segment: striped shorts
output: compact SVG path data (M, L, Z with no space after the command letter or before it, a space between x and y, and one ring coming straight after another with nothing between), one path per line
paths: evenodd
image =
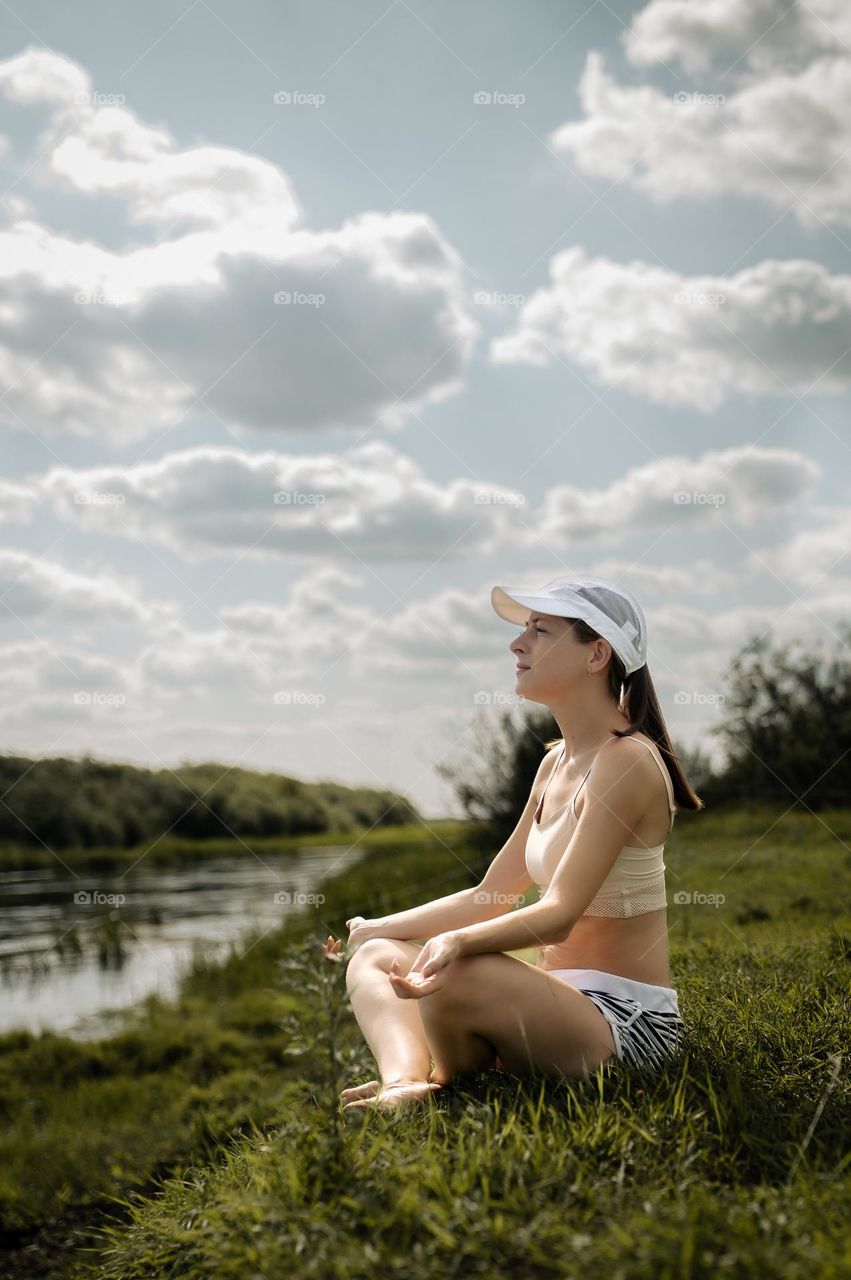
M676 991L672 988L643 983L604 971L584 969L556 969L548 971L554 976L563 979L583 992L600 1010L611 1026L617 1060L633 1067L659 1069L679 1055L684 1047L685 1025L679 1011Z

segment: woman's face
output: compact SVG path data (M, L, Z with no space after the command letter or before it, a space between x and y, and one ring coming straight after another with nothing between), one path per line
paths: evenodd
M516 673L518 693L532 701L546 702L558 700L585 675L588 657L587 648L575 639L569 619L534 612L509 647L519 666Z

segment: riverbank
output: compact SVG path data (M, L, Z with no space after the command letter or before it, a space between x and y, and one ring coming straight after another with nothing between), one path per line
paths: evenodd
M144 861L150 865L185 865L200 857L229 856L242 853L250 856L294 852L301 848L333 846L366 840L371 848L391 845L399 839L404 841L427 838L433 833L440 838L457 839L467 824L455 819L435 819L395 826L337 829L284 836L257 836L193 839L166 836L154 842L142 842L127 848L108 845L96 847L73 847L56 851L42 847L15 846L7 843L0 850L0 871L61 865L70 871L89 872L101 869L121 873Z
M366 835L369 858L323 886L325 902L256 940L244 939L223 963L197 961L171 1004L152 996L122 1017L123 1028L107 1039L85 1044L51 1033L13 1032L0 1037L0 1241L9 1254L9 1274L28 1280L54 1280L69 1273L68 1241L76 1252L86 1245L89 1227L116 1210L112 1196L122 1199L188 1164L215 1158L218 1143L272 1124L287 1114L305 1069L288 1052L294 1038L285 1021L303 1007L303 993L288 979L282 966L295 947L333 932L342 935L344 918L356 912L397 910L436 892L450 892L468 881L462 847L446 832L439 842L424 842L420 830L398 829L393 840L384 829Z
M851 966L851 873L846 840L851 815L785 815L773 826L747 815L705 815L678 824L668 848L671 965L690 1035L688 1060L657 1082L626 1077L539 1087L488 1076L448 1090L422 1115L386 1122L372 1115L366 1130L337 1129L337 1086L374 1074L374 1064L342 996L342 966L330 966L318 952L327 931L340 937L346 916L394 911L470 884L463 842L377 837L367 860L327 887L324 906L217 965L197 965L172 1006L151 999L110 1039L86 1046L53 1035L0 1037L0 1096L4 1097L0 1196L11 1255L5 1273L18 1280L118 1279L174 1274L190 1280L292 1277L295 1252L305 1261L300 1276L428 1276L478 1271L539 1277L618 1269L629 1256L635 1273L654 1274L676 1265L687 1274L841 1274L851 1126L846 1044Z

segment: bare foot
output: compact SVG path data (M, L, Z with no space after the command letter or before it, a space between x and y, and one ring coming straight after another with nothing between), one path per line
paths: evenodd
M346 1104L343 1111L365 1110L371 1106L384 1111L396 1111L409 1108L425 1101L427 1096L438 1091L443 1086L431 1081L419 1080L415 1081L403 1081L380 1086L372 1096L359 1098Z
M340 1097L343 1102L347 1102L359 1098L366 1098L373 1097L380 1087L380 1081L375 1079L361 1085L344 1088L341 1092Z

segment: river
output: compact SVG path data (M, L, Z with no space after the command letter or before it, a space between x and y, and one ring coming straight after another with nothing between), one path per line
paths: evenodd
M288 913L310 910L321 913L321 883L361 860L365 847L323 846L259 858L246 851L175 866L146 866L143 862L130 871L72 873L62 867L0 872L0 1033L19 1028L52 1029L82 1040L108 1034L122 1011L154 991L167 1000L175 994L181 976L199 952L217 958L279 924Z

